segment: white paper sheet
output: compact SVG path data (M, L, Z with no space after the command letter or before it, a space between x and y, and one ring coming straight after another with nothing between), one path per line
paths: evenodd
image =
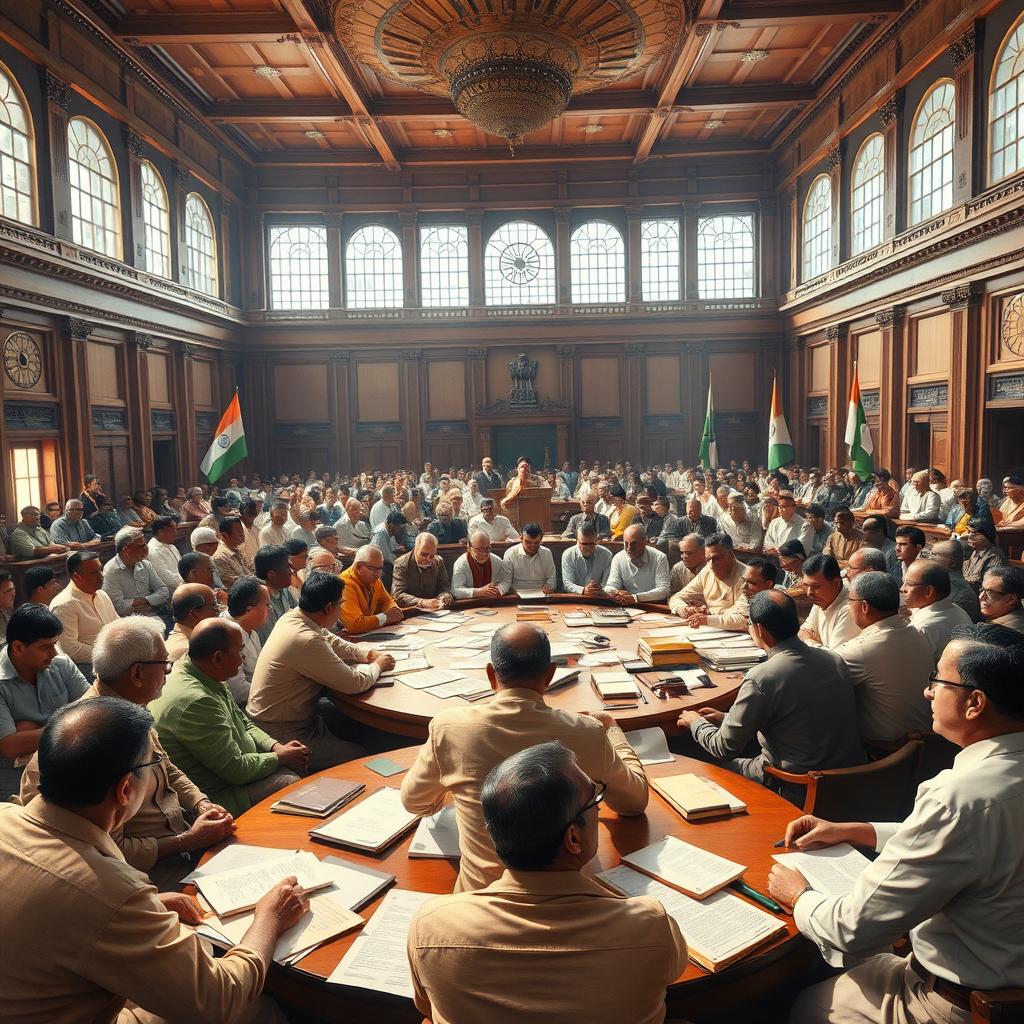
M295 854L297 850L258 847L240 843L233 843L217 853L201 866L197 868L182 880L182 884L192 883L201 877L252 866L269 861L277 860Z
M285 878L295 876L303 889L315 889L323 886L328 879L317 857L307 850L295 854L222 873L204 876L197 880L197 885L210 905L220 917L228 916L254 906L264 895Z
M459 628L463 625L463 621L453 621L450 619L442 619L438 620L429 620L422 622L419 628L422 631L433 633L445 633Z
M472 697L478 694L488 694L493 692L488 681L477 679L460 679L455 681L433 687L426 691L432 695L441 699L446 699L458 696Z
M680 886L701 897L723 887L741 874L745 867L668 835L656 843L623 857L624 862L656 877Z
M402 675L400 669L397 678L406 685L416 689L424 689L463 679L463 673L448 669L432 668L422 671L415 672L408 676Z
M851 892L860 874L870 865L871 861L850 844L842 843L832 847L810 851L796 851L773 855L773 859L783 865L800 871L816 891L829 896L842 896Z
M454 805L447 805L434 814L421 819L409 848L409 857L426 858L456 858L460 857L459 835L456 811Z
M369 848L381 847L391 837L401 832L405 826L410 826L419 816L404 810L399 789L384 787L315 830L318 835L341 842Z
M660 728L655 727L625 733L626 738L639 758L642 764L647 765L673 762L674 758L669 750L665 734Z

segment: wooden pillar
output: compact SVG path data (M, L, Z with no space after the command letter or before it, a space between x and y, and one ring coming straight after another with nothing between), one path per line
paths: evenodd
M483 211L476 209L465 210L468 240L469 278L469 306L475 308L482 308L485 304L484 278L483 269L484 263L482 229Z
M188 486L199 478L199 461L197 455L197 436L192 368L192 358L195 352L194 346L184 343L179 345L173 357L174 365L174 400L176 408L176 422L179 470L182 482Z
M976 56L980 34L973 25L947 48L954 67L955 99L956 106L955 115L953 165L953 204L958 205L964 203L974 195L977 185L984 179L980 175L980 165L981 153L975 154L974 133L976 98L975 78Z
M41 78L46 107L46 132L42 133L48 150L50 172L49 176L50 208L43 213L43 226L47 228L49 220L56 238L72 240L71 204L68 152L68 130L71 90L67 83L47 70L41 69Z
M881 332L881 372L879 396L880 402L879 422L880 436L876 443L875 465L880 468L887 468L897 480L901 479L905 458L904 448L906 388L903 372L904 363L905 309L901 306L893 306L875 313L875 320Z
M645 348L644 344L628 343L625 347L625 356L624 391L620 395L621 407L624 411L624 431L625 451L629 460L643 464L642 443L643 432L642 425L645 405L644 398L644 356Z
M399 214L402 232L404 308L409 309L417 308L420 304L418 282L418 250L416 226L417 213L409 211L404 211Z
M153 482L154 472L147 353L155 344L152 335L141 332L133 332L125 349L127 368L126 388L132 482L132 490L150 486Z
M684 351L682 368L683 376L683 385L684 437L680 454L686 465L695 465L703 425L707 387L707 370L704 343L700 341L686 341Z
M123 133L128 160L127 205L128 211L125 222L124 258L126 262L138 268L157 274L162 273L162 268L149 267L146 262L144 214L143 209L143 191L141 174L144 152L144 139L131 129L125 126Z
M556 228L555 249L556 275L556 300L558 304L567 308L571 301L570 221L572 210L566 207L557 207L555 211Z
M68 317L64 319L57 350L62 446L61 472L63 477L61 492L68 496L79 493L84 475L92 470L93 454L93 439L87 353L87 340L96 325L80 319Z
M684 203L682 213L681 263L683 278L682 298L686 301L695 301L700 298L699 291L697 257L697 237L700 205L696 204Z
M333 351L330 357L331 378L329 395L331 422L335 425L336 433L335 438L336 464L344 474L354 470L352 448L351 426L353 418L350 407L350 354L346 351Z
M827 164L831 190L831 250L829 268L837 267L845 256L848 243L844 245L844 235L848 237L849 233L843 229L848 220L844 219L843 212L847 205L843 195L842 180L842 150L839 145L827 153Z
M980 289L973 283L969 283L941 293L942 301L950 308L952 325L950 381L948 411L949 437L949 462L947 474L950 479L958 477L971 485L981 475L980 448L972 434L984 401L984 362L982 355Z
M642 277L642 237L643 208L635 205L630 205L626 207L627 221L626 257L627 275L627 301L634 304L643 302Z
M848 407L851 362L849 354L849 332L847 324L838 324L826 328L826 336L830 350L829 416L830 446L830 461L837 466L846 466L849 454L845 441L845 431Z
M787 195L789 221L790 225L789 252L789 290L795 289L800 283L802 270L801 266L800 225L798 185L794 182Z
M783 394L787 396L787 422L790 426L791 436L795 450L797 462L807 466L814 460L809 458L806 451L807 439L806 420L807 396L806 379L806 342L804 338L791 336L786 339L787 363L787 371Z
M400 381L401 409L403 420L403 430L406 440L406 465L417 466L424 462L423 443L423 404L421 396L422 380L421 368L422 349L405 349L400 352Z
M187 196L193 187L194 181L189 170L182 165L175 162L171 200L172 233L177 240L174 250L176 258L175 269L177 281L187 285L185 215L185 205Z
M760 297L774 299L778 297L781 284L778 272L778 202L775 195L762 197L759 201L759 215L757 229L758 250L760 257L757 263L760 280L756 284L756 294Z
M904 206L905 193L903 163L900 158L900 134L903 93L899 90L880 107L879 115L883 128L883 157L884 161L883 178L883 239L893 238L897 231L902 218L898 211Z
M230 202L218 195L212 215L217 228L217 237L216 241L219 272L219 281L220 297L227 303L238 304L238 297L235 292L235 286L230 272L231 262L231 248L232 226L234 207Z
M476 467L485 456L491 455L491 437L488 425L479 421L477 415L477 410L487 405L486 370L487 349L483 348L469 348L465 355L469 363L469 415L471 434L471 462Z
M251 207L247 207L242 219L243 229L241 252L243 275L242 291L245 308L254 310L270 308L266 286L265 235L263 213ZM340 297L341 275L339 270L336 279L333 273L330 278L331 306L335 305L334 298L336 289ZM328 257L330 268L332 234L330 221L328 227ZM340 236L335 240L336 260L340 258Z
M343 213L329 215L326 219L326 232L328 267L329 307L341 309L344 305L343 286L342 233ZM342 407L347 412L347 391Z

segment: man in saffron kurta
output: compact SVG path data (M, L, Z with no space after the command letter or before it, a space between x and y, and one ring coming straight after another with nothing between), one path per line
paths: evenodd
M403 618L403 613L380 579L384 564L382 552L373 545L365 545L357 550L352 566L341 573L341 579L345 586L342 603L341 620L345 629L351 633L368 632L385 625L400 622Z

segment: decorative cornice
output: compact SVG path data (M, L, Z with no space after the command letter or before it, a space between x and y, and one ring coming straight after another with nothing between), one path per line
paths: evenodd
M967 306L977 299L981 293L980 285L974 281L963 284L959 284L952 288L941 293L941 301L952 309L962 308Z
M46 100L51 104L67 112L70 105L71 95L71 90L69 85L46 68L41 67L39 70L42 87Z
M556 207L554 211L556 223L561 225L569 223L573 212L571 208L565 207Z
M197 353L197 348L191 344L185 343L181 343L179 346L179 351L183 358L188 359L192 358Z
M417 221L417 213L414 211L400 211L398 216L401 226L404 228L412 229L416 227Z
M174 179L177 186L183 191L190 191L193 189L195 180L190 170L182 164L175 162L173 166Z
M885 128L892 124L897 118L902 108L902 92L897 92L882 104L878 112L882 126Z
M333 350L330 354L329 358L331 362L338 364L348 364L350 361L350 352L343 350Z
M82 319L71 317L65 317L64 322L65 332L71 340L82 341L87 339L95 329L96 325L89 321Z
M976 46L976 27L972 25L965 33L948 46L947 51L955 70L974 57Z
M399 351L399 357L402 361L411 362L415 362L421 360L423 353L423 349L404 349Z
M481 227L484 213L481 209L469 209L465 211L465 218L466 222L469 227Z
M827 327L825 332L826 340L831 343L837 342L839 339L843 330L843 325L839 324L834 324Z
M576 346L572 345L561 345L556 347L556 354L561 357L566 358L572 358L577 352Z
M641 343L627 343L624 347L625 354L628 356L642 356L646 350L645 344Z
M840 148L837 146L828 152L826 158L827 165L830 172L837 170L840 164L841 157Z
M483 348L470 348L466 350L466 358L475 359L485 359L487 355L487 349Z
M144 138L128 126L124 126L123 130L123 134L126 147L131 155L139 158L143 157L144 151Z
M131 336L130 341L139 351L148 351L154 347L155 341L153 335L143 332L135 331Z
M893 306L888 308L880 310L875 313L875 321L878 326L884 328L891 327L902 322L905 316L905 307L899 306Z

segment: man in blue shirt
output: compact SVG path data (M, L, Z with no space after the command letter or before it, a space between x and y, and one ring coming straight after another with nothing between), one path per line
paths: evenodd
M100 540L93 528L84 518L84 505L81 499L75 498L68 501L65 506L64 514L54 521L49 530L50 538L54 543L63 545L72 550L100 544Z

